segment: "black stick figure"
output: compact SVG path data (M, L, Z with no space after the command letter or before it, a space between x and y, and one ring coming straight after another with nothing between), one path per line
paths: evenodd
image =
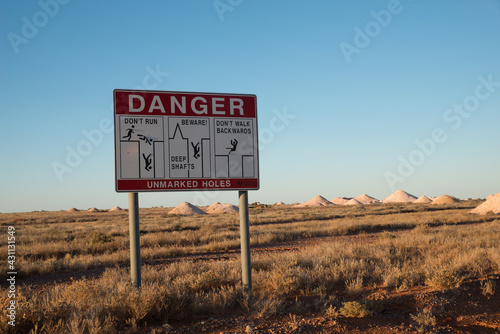
M200 150L199 143L200 145L199 141L195 146L193 141L192 143L191 141L191 144L194 150L194 154L193 157L197 159L200 157L200 153L199 155Z
M121 138L127 138L128 141L132 140L131 139L132 134L134 133L133 128L136 126L132 125L131 128L126 129L127 133L126 135Z
M150 139L143 135L138 135L139 139L144 141L146 143L150 145L151 145L151 143Z
M145 154L142 154L142 155L144 159L146 164L145 168L148 172L149 171L152 169L151 162L152 164L151 154L149 154L146 158Z
M232 152L236 151L236 146L237 148L238 143L237 139L234 139L230 142L232 146L231 148L226 148L230 150L228 153L228 155Z

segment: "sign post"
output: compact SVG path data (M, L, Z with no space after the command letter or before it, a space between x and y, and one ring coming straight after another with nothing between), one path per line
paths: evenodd
M239 205L240 227L241 258L242 262L242 279L243 293L246 295L251 295L252 291L251 269L250 248L249 224L248 201L248 191L239 191Z
M251 292L251 278L249 245L248 190L259 190L259 174L256 95L128 90L114 90L115 168L115 186L116 192L129 192L129 215L131 251L131 267L132 285L141 286L140 270L139 215L138 192L173 191L239 190L240 212L243 286L244 290Z
M128 193L129 209L129 223L130 245L131 276L131 281L133 286L137 287L141 286L140 244L139 216L138 193Z

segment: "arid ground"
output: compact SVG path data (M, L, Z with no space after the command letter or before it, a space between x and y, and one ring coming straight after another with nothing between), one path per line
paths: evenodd
M361 333L500 333L500 216L492 214L480 216L468 213L482 201L471 200L451 205L405 204L379 204L348 206L305 207L253 205L250 209L253 293L251 299L241 292L241 263L239 255L239 222L237 213L186 216L166 214L173 208L140 209L142 286L139 290L130 285L128 218L127 211L2 213L0 219L5 238L0 239L1 257L2 306L0 332L13 333ZM9 226L15 227L15 298L8 297L7 231ZM10 326L7 307L12 299L16 299L15 327Z

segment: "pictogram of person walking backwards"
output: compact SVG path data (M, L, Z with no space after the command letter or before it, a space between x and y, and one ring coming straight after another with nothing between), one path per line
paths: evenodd
M237 139L234 139L230 142L232 146L230 149L229 147L226 149L229 149L228 155L232 152L236 151L236 150L238 143Z

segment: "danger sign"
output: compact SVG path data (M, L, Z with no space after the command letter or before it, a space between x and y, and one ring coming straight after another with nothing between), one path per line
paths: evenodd
M251 95L121 90L114 90L115 157L116 192L164 191L177 190L254 190L259 188L256 95Z

